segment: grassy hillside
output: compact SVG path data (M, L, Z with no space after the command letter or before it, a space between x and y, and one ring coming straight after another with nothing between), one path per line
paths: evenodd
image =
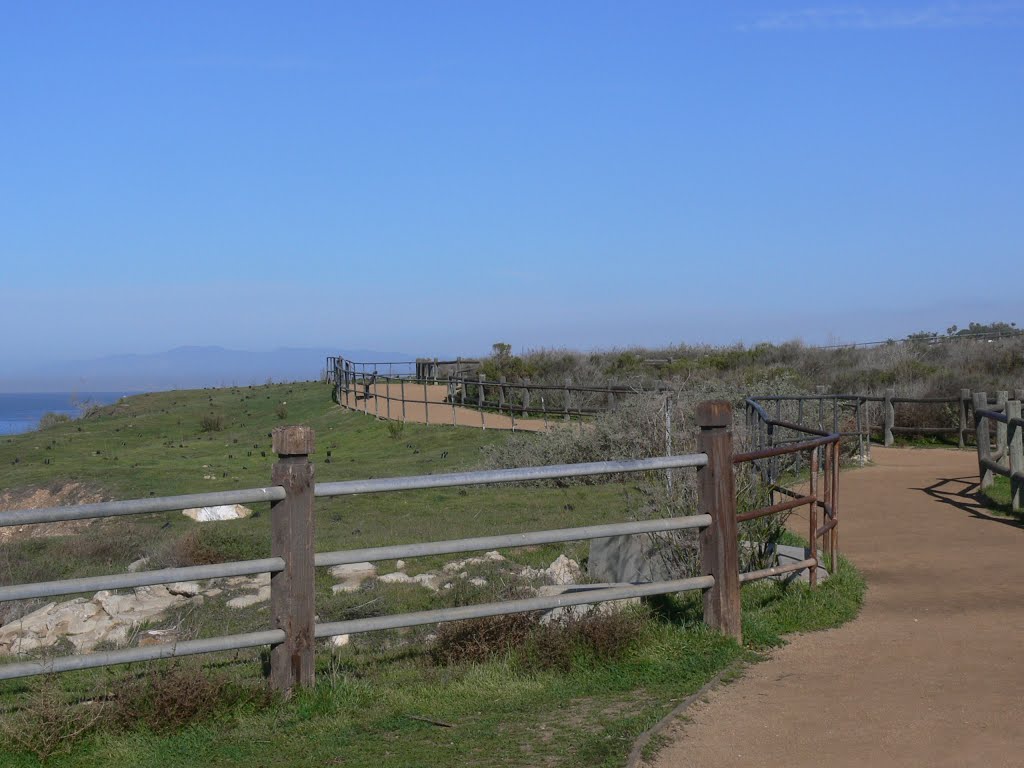
M549 631L503 624L458 635L428 627L358 636L346 647L318 649L318 686L285 702L260 694L263 653L251 650L161 665L136 665L0 684L0 764L17 768L41 765L40 755L54 749L47 766L98 766L122 762L138 766L382 766L521 765L584 766L620 764L635 736L722 669L781 641L782 633L837 625L856 614L864 584L850 567L819 590L757 583L744 589L745 649L700 624L699 595L639 606L610 624L599 620ZM0 488L13 506L40 487L121 498L267 485L271 474L270 429L280 423L305 423L317 430L317 478L331 480L448 471L478 466L482 448L509 440L507 433L408 425L404 429L332 406L325 385L295 384L143 395L39 432L4 439L0 446ZM317 550L323 550L605 522L630 518L638 491L635 480L583 485L436 490L317 501ZM176 512L110 520L55 536L9 540L0 545L0 582L11 583L120 571L141 554L153 558L150 567L268 556L269 516L257 505L254 519L199 525ZM356 593L333 594L327 573L318 573L316 607L322 621L511 598L517 589L504 570L482 566L471 574L488 582L437 593L407 584L369 584ZM267 628L266 605L238 611L210 599L172 614L154 627L176 629L184 639ZM511 564L545 566L563 551L582 561L586 544L504 550ZM451 558L411 560L409 574L435 568ZM383 574L396 564L380 563Z

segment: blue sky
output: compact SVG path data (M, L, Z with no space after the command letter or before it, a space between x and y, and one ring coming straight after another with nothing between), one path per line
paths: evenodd
M6 3L0 27L0 301L4 356L14 365L208 343L247 349L331 345L425 353L479 353L500 339L520 348L802 339L810 343L866 340L973 321L1024 320L1024 151L1024 2L934 3L911 1L895 6L888 3L354 3Z

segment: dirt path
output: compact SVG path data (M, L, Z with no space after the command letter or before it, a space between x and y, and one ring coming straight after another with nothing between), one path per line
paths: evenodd
M408 383L402 384L393 382L369 385L369 397L364 397L364 391L360 386L357 397L356 389L342 396L341 405L391 420L444 425L453 425L492 429L532 431L545 431L550 423L558 423L559 417L548 421L542 418L519 418L504 414L485 412L447 402L448 384L429 385ZM403 415L403 397L405 407Z
M986 766L1024 766L1024 529L1012 522L985 518L962 493L977 481L977 463L972 452L872 448L876 466L841 475L841 543L844 553L864 572L869 588L861 616L841 629L795 637L770 660L750 668L740 680L715 691L666 734L672 740L652 764L658 768L764 766Z

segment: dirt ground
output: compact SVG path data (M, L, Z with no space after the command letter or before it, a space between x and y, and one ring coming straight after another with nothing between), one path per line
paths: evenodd
M740 680L715 690L664 734L671 740L650 765L660 768L762 766L987 766L1024 766L1024 530L1017 522L989 517L964 494L975 490L977 466L974 452L872 448L873 467L841 474L840 548L862 571L869 585L863 611L856 620L836 630L795 637L767 661L749 668Z
M545 431L549 424L560 423L561 415L548 419L535 417L541 414L531 413L532 418L513 417L506 414L485 412L447 402L448 384L431 385L389 382L369 385L369 397L365 397L361 386L358 393L354 389L342 397L342 405L387 419L417 423L465 426L490 429L533 431Z

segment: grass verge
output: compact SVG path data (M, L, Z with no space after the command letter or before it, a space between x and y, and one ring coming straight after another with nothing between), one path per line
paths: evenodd
M1013 511L1011 501L1011 484L1009 478L996 475L993 484L982 492L982 496L990 512L1024 521L1024 511Z
M781 643L784 633L833 627L856 615L864 586L856 572L847 566L817 590L766 582L744 587L744 648L701 625L699 594L651 601L636 609L628 642L600 642L579 633L556 638L530 635L471 661L433 653L427 632L378 634L340 649L318 649L318 685L286 702L258 695L264 654L246 651L169 664L122 667L63 675L47 681L15 681L0 685L2 766L163 766L374 766L619 766L636 737L723 669ZM408 424L401 430L367 416L330 408L323 385L289 384L157 394L133 397L92 417L0 441L0 488L21 489L77 483L123 498L266 485L271 473L270 430L285 405L291 422L308 424L317 431L317 478L327 480L451 471L476 465L482 447L507 437L501 432ZM608 522L630 518L630 483L616 482L600 485L449 489L317 501L317 550L334 549ZM200 526L176 513L112 520L66 534L5 542L0 555L0 584L116 572L143 554L165 565L262 557L269 553L269 515L257 504L255 517L242 522ZM330 580L318 576L317 607L324 620L435 607L424 589L391 584L368 604L366 594L332 595ZM266 606L238 612L211 600L167 621L193 637L266 628ZM586 545L516 550L519 565L545 566L564 551L581 561ZM490 596L464 588L449 599L480 603ZM440 566L444 559L418 559L410 573ZM159 686L162 679L187 681L179 692ZM197 671L213 688L188 684ZM18 740L18 733L41 738L42 742ZM134 719L124 712L158 713Z
M143 768L218 766L238 768L328 766L387 768L402 766L620 766L636 737L660 719L679 701L733 662L757 660L762 652L783 642L785 633L835 627L857 615L865 585L855 570L844 562L836 575L813 592L804 585L763 582L746 586L743 592L744 647L709 630L700 623L700 594L666 598L633 608L636 636L626 647L607 659L585 643L577 643L565 665L533 664L514 648L479 663L439 663L428 650L408 647L388 650L346 648L318 653L318 686L285 702L233 694L220 708L204 707L204 717L170 730L148 721L98 723L76 738L69 753L50 756L46 766L90 768L124 763ZM67 701L102 699L124 688L124 675L152 680L152 673L141 667L64 675L55 679ZM244 654L206 662L208 669L240 686L253 681L259 656ZM35 768L44 762L9 738L0 747L0 763L11 768ZM12 682L0 687L0 702L9 710L3 717L14 717L34 683Z

